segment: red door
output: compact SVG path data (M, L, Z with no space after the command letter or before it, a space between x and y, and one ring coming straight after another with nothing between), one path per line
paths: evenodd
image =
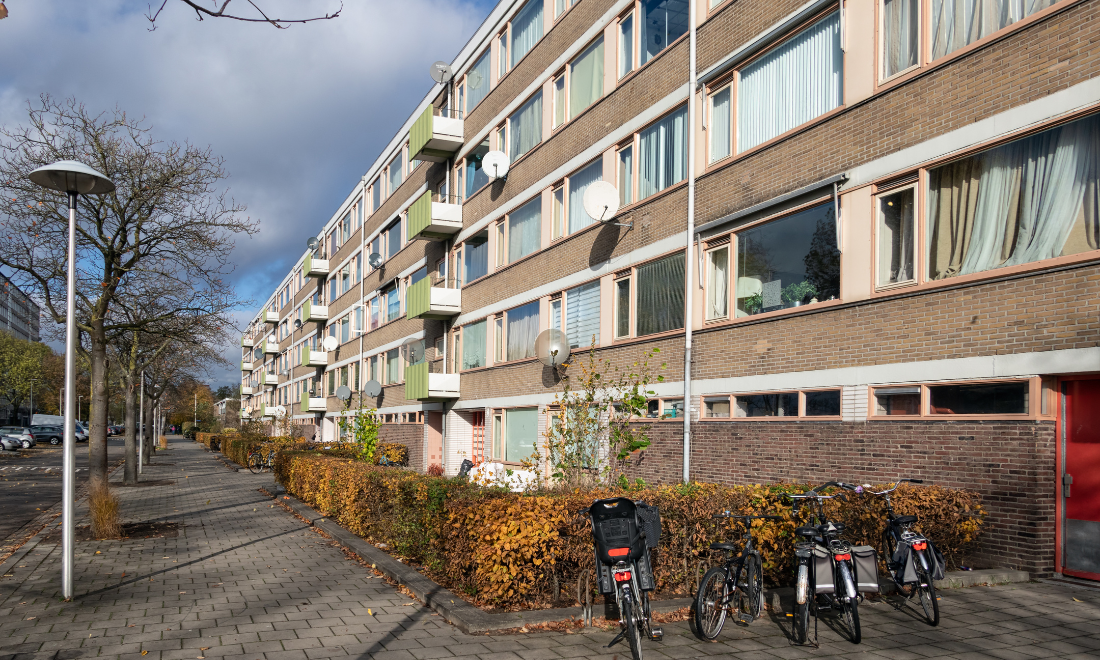
M1063 535L1064 541L1063 572L1068 575L1100 580L1100 380L1075 380L1064 382L1065 410L1065 465L1063 477L1064 518Z
M426 466L439 465L441 469L443 464L442 450L443 446L442 439L442 413L438 412L426 412L426 418L428 429L428 436Z

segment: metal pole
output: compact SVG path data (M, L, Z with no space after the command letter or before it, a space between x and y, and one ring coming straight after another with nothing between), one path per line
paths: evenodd
M194 413L193 430L197 433L197 391L195 392L194 407Z
M138 473L142 474L143 460L144 430L143 413L144 415L144 386L145 382L144 375L144 370L141 374L139 400L138 443Z
M74 396L76 335L75 320L75 235L77 193L68 191L69 213L68 261L67 267L65 381L65 403L64 407L65 425L63 441L63 518L62 593L64 600L71 600L73 596L75 477L75 430L76 418L74 411L76 401Z
M684 381L684 401L682 481L686 483L690 480L691 423L692 396L691 391L692 363L692 345L694 281L691 255L695 222L696 103L697 89L696 54L696 0L689 0L689 85L688 158L687 225L685 243L685 283L686 287Z
M34 384L37 379L30 379L31 384L30 393L30 419L28 423L28 427L33 424L34 409L34 401L33 394Z

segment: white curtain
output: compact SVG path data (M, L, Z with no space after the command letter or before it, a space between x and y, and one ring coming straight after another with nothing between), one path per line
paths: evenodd
M932 40L932 58L936 59L952 52L1054 4L1058 0L932 0L931 18Z
M468 89L467 102L467 111L472 111L489 92L490 82L490 50L486 50L482 56L469 71L467 75L467 85Z
M526 53L530 51L543 35L543 0L531 0L513 17L511 29L512 40L511 45L513 67Z
M729 275L728 262L729 248L721 248L708 253L708 281L707 320L727 317L728 312Z
M586 349L594 343L599 345L600 286L599 282L595 281L566 291L566 332L571 348L577 348Z
M462 369L469 369L486 366L486 320L466 325L462 329L461 339L462 347Z
M731 85L727 87L712 96L711 113L707 124L710 140L710 162L714 162L731 155L731 125L730 106Z
M541 210L542 200L540 195L509 215L508 256L508 263L512 262L536 251L540 248L541 238Z
M835 12L805 29L740 72L738 104L738 150L743 151L762 143L839 106L842 102L842 53L840 49L839 13Z
M568 227L569 234L591 225L595 220L588 215L584 208L583 197L585 191L591 183L602 180L602 160L598 160L569 178Z
M1067 243L1076 229L1081 236L1080 244L1068 248L1070 254L1098 247L1094 238L1097 218L1091 199L1097 183L1097 155L1100 151L1100 118L1090 117L946 165L930 172L928 231L929 277L934 280L1057 257L1067 252Z
M529 151L541 142L542 134L542 95L540 91L515 113L511 116L510 121L511 138L510 143L510 158L512 162Z
M683 180L686 175L687 156L686 143L687 106L673 112L643 131L639 139L639 200L643 199Z
M506 360L509 361L527 358L535 355L534 343L539 331L539 301L535 301L507 311L507 339Z
M891 76L917 64L919 25L920 16L919 11L920 0L884 0L883 34L884 46L884 76Z
M683 252L637 267L636 334L640 336L684 328L684 294L685 270L684 252Z
M575 117L593 103L602 97L604 81L604 46L602 36L596 43L591 46L570 65L569 96L569 108L570 118Z

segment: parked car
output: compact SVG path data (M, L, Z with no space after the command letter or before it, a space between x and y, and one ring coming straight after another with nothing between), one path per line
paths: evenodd
M31 433L35 436L36 440L53 445L60 445L63 441L64 434L63 427L59 426L38 425L30 427Z
M81 422L77 422L75 426L75 434L77 442L86 442L89 440L87 427Z
M25 427L0 427L0 437L11 439L13 446L9 447L5 446L4 449L13 449L20 448L28 449L36 445L36 440L30 429Z

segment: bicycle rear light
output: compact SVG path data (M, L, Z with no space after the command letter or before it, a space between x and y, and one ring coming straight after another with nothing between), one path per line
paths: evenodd
M927 543L922 541L923 542L916 542L911 545L914 550L925 550L927 547Z
M614 578L616 582L623 582L631 580L631 571L622 571L614 574Z
M834 556L835 560L844 561L851 560L851 556L850 552L845 554L838 554Z

